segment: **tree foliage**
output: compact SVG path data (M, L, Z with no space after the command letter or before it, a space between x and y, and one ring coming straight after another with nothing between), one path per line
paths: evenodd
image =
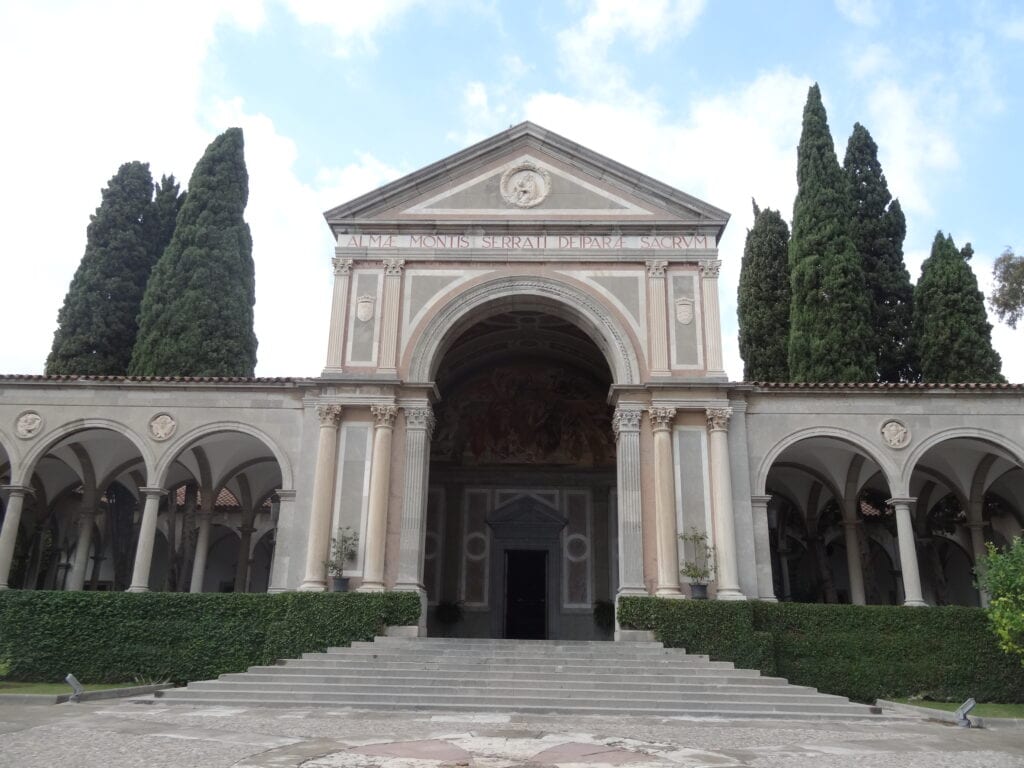
M785 381L789 380L788 351L790 300L790 281L788 259L789 229L779 212L771 209L761 210L754 201L754 224L747 234L742 263L738 291L739 350L744 362L744 379L748 381Z
M138 328L137 321L144 291L153 266L168 241L180 201L173 177L164 177L155 194L148 163L130 162L122 165L102 193L102 201L88 224L86 249L58 316L58 327L45 369L47 374L124 375L127 371Z
M1024 666L1024 540L1018 535L1004 551L997 550L992 543L987 543L987 555L982 558L977 570L979 585L988 593L990 600L988 609L989 619L1002 649L1008 653L1018 656Z
M847 182L836 157L819 88L816 83L810 90L804 111L801 137L798 149L797 191L789 251L792 296L791 301L789 355L789 373L792 380L823 382L875 381L875 359L870 300L859 255L848 230L852 211Z
M860 258L871 302L877 380L891 382L915 380L915 372L911 357L910 331L911 327L913 288L903 258L903 243L906 233L906 222L898 200L893 200L878 158L878 148L867 129L857 122L847 145L844 166L849 185L852 207L849 229Z
M922 379L928 382L952 383L963 382L1002 382L1001 358L991 345L991 326L988 322L982 293L978 290L976 277L967 262L973 252L969 245L959 252L951 236L945 236L941 231L936 234L930 255L922 265L922 274L915 288L912 333Z
M143 299L138 339L133 353L129 372L133 375L222 376L253 376L256 359L257 340L253 328L255 285L251 235L243 216L248 196L248 176L244 159L244 144L241 128L230 128L211 143L197 165L190 180L186 199L179 213L173 237L155 267Z
M1015 255L1013 250L1009 247L995 260L993 270L993 287L990 301L999 319L1015 329L1024 313L1024 256Z

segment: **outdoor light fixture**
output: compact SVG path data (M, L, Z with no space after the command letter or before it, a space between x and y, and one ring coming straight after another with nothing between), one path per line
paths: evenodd
M972 727L972 723L967 716L970 711L976 706L976 702L974 698L969 698L954 712L957 719L957 725L960 727L964 727L968 728Z
M77 703L80 701L81 694L84 693L84 689L81 684L73 674L69 673L65 678L65 681L74 691L67 701Z

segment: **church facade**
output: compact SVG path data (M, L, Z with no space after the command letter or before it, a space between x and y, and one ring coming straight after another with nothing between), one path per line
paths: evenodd
M918 604L981 604L970 570L987 540L1003 545L1024 527L1024 390L1016 385L751 384L727 381L722 361L718 244L729 217L725 212L526 122L325 214L335 239L333 304L325 369L317 379L149 379L10 376L0 378L0 471L4 515L0 538L0 588L244 591L325 590L331 539L344 527L359 533L358 554L346 569L353 589L415 589L427 608L421 632L488 637L599 637L595 614L622 594L690 597L692 585L679 572L706 540L713 550L712 598Z

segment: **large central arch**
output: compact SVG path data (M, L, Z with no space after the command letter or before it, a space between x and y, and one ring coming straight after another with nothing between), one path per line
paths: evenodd
M639 384L640 368L634 344L625 328L592 296L573 284L547 277L507 276L481 283L457 295L429 320L416 340L410 359L408 382L413 383L427 383L432 381L447 348L469 326L486 318L513 309L538 309L573 323L591 338L604 355L612 372L614 383L620 385Z

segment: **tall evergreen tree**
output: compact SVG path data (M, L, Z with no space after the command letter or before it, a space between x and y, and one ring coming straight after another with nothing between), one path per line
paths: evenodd
M944 236L940 230L934 240L930 256L923 263L921 276L914 290L913 338L923 380L927 382L952 383L965 382L1003 382L1000 357L991 345L991 327L987 319L983 294L979 291L975 275L967 262L973 253L969 245L959 252L951 236Z
M748 381L787 381L790 300L791 292L788 260L789 228L778 211L768 209L762 210L753 202L754 224L747 234L741 268L738 291L739 350L744 362L744 379Z
M177 215L185 201L186 193L179 193L180 186L173 175L161 177L161 181L156 187L151 212L145 223L145 236L152 255L152 264L156 263L170 242L175 228Z
M853 209L850 221L850 233L860 257L871 301L877 378L881 381L893 382L914 380L916 375L911 358L910 332L912 309L913 288L903 258L903 243L906 232L906 223L898 200L892 199L877 156L878 148L867 129L857 122L848 143L843 167L848 178Z
M253 309L255 301L255 282L250 231L243 218L248 195L248 176L244 159L244 143L241 128L230 128L209 145L190 178L187 197L178 214L173 237L154 268L142 304L139 333L129 370L132 375L253 376L256 360L257 341L253 328Z
M836 157L819 88L816 83L810 89L804 110L801 138L798 148L797 191L789 251L792 295L790 321L789 361L790 377L798 381L832 382L875 381L875 360L869 296L859 255L849 233L849 220L852 214L847 182Z
M147 229L152 213L153 182L147 163L129 162L121 166L102 193L102 201L88 224L85 252L58 315L58 326L45 368L47 374L123 375L127 371L137 331L137 319L145 287L155 260Z

